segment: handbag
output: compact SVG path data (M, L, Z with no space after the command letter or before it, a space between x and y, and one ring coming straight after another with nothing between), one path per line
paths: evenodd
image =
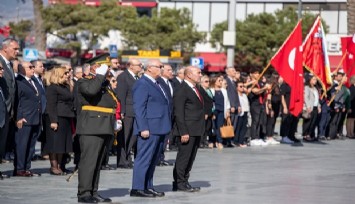
M231 124L231 120L229 117L225 120L225 124L222 126L220 128L221 137L225 139L228 138L233 138L234 136L234 128Z

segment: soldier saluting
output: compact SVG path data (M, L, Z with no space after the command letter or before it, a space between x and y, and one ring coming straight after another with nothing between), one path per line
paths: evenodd
M108 71L108 66L104 64L100 66L96 64L92 66L90 75L78 81L78 94L82 110L78 117L77 126L77 134L81 134L79 139L81 151L80 163L78 168L79 172L78 195L78 202L85 203L111 202L111 199L101 197L98 193L98 186L102 161L106 151L106 144L114 134L115 112L116 114L117 99L109 88L109 81L106 80L106 75Z

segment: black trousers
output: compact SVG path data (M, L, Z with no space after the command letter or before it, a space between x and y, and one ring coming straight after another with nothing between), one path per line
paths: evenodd
M133 129L134 117L125 117L123 120L123 130L121 130L118 134L117 141L118 139L117 156L117 166L129 166L133 165L132 158L130 152L134 146L136 148L137 136L133 135Z
M200 144L200 145L204 146L203 145L209 144L208 143L207 137L211 137L212 135L212 114L210 117L209 115L206 121L205 119L205 132L201 139Z
M251 127L251 139L258 139L263 138L263 135L261 133L263 130L263 126L264 128L266 127L264 123L263 125L263 120L265 116L264 110L262 105L258 104L251 104L250 111L251 116L252 120ZM267 131L265 130L264 130L265 132Z
M341 137L343 134L343 127L344 123L347 113L347 111L344 112L343 113L342 111L341 116L338 126L337 135L338 133Z
M234 142L235 144L239 144L241 145L245 143L245 138L247 130L248 116L248 112L244 112L243 116L238 116L238 119L235 133Z
M301 135L305 136L309 135L311 138L315 138L315 135L316 123L318 120L318 108L316 107L314 107L310 115L310 118L306 119L303 120L303 134Z
M199 136L191 136L189 137L189 141L186 143L181 143L181 136L177 137L178 149L176 160L173 172L173 177L175 182L177 183L178 187L186 184L187 183L190 176L190 172L192 168L197 152L200 143L201 137Z
M112 135L80 135L79 139L81 151L81 155L78 170L79 170L78 174L79 179L78 186L78 197L83 197L91 195L95 196L98 195L98 187L100 175L100 171L103 158L106 152L106 146L109 140Z
M282 120L280 130L280 135L283 137L288 136L289 139L294 140L296 139L295 136L296 131L297 133L297 126L299 121L299 117L294 116L291 114L282 114Z
M0 127L0 158L1 160L4 155L5 157L6 149L7 139L9 124L9 116L6 112L5 117L5 123L3 127Z
M114 140L114 136L112 134L108 140L108 142L106 144L106 150L107 150L105 154L103 159L102 166L107 165L108 165L109 161L109 157L110 151L112 148Z
M341 120L342 113L339 109L339 112L337 112L334 110L332 111L331 112L331 117L329 125L329 137L332 139L336 138L338 130L338 126Z

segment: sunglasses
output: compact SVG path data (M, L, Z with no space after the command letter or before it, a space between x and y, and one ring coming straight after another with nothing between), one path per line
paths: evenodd
M4 70L3 67L0 67L0 71Z
M152 65L149 67L154 67L162 69L163 67L164 69L164 65Z
M32 65L33 66L29 66L30 69L34 69L36 67Z
M205 80L207 81L202 81L205 83L209 83L211 81Z
M110 81L112 82L113 83L117 82L118 81L114 79Z
M63 73L66 75L68 75L70 73L67 71Z

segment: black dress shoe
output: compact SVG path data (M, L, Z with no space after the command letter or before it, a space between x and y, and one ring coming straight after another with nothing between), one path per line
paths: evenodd
M133 197L150 197L152 198L157 196L151 192L147 190L140 190L132 189L130 192L130 196Z
M92 196L85 196L83 197L78 197L78 202L81 203L98 203L97 199Z
M101 202L105 203L109 203L113 201L109 198L105 198L99 195L95 195L97 196L93 196L97 201L97 202L101 203Z
M158 165L159 166L169 166L173 165L171 164L167 161L163 160L165 161L160 161Z
M107 164L108 165L103 165L101 166L101 170L111 170L109 165Z
M194 188L189 185L190 184L183 184L181 185L177 185L177 187L176 191L191 192L196 192L200 190L200 188L196 187L198 188Z
M160 192L156 191L153 189L148 189L147 191L151 192L152 193L157 197L164 197L165 195L165 193L164 192Z
M199 187L193 187L188 183L185 185L188 186L190 188L191 188L196 191L200 191L201 188Z
M19 177L30 177L33 175L28 171L21 170L19 171L14 172L14 174L12 175Z

